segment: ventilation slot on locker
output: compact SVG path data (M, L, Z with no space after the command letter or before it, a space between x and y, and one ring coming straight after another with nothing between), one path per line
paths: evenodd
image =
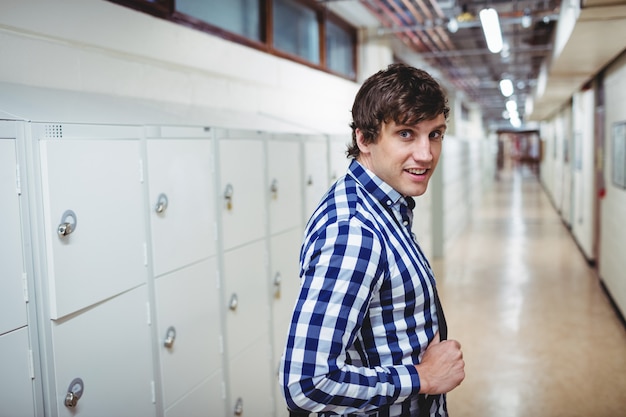
M62 129L62 125L58 124L46 124L44 130L44 137L47 138L59 138L59 139L63 137Z

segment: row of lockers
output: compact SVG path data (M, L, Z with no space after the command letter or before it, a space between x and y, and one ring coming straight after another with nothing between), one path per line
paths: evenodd
M154 416L237 415L270 416L285 415L276 380L276 369L299 282L297 261L304 222L331 181L346 170L347 160L343 157L346 139L195 127L156 127L35 123L10 121L0 122L0 204L3 212L0 293L0 355L3 369L12 370L0 376L0 416Z

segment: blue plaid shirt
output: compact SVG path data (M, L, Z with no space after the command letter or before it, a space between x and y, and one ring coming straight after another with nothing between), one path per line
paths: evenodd
M301 288L290 326L286 347L281 363L279 376L289 410L318 412L320 416L342 415L391 417L396 416L418 416L420 404L424 408L423 395L418 395L420 379L415 367L438 329L434 277L429 264L411 232L412 212L407 199L353 159L346 174L331 187L308 222L300 257ZM445 395L436 395L429 402L430 416L447 416Z

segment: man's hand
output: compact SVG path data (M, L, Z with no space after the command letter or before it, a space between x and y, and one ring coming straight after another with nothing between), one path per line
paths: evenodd
M459 385L465 377L463 356L459 342L454 340L446 340L441 343L438 332L428 346L423 356L421 363L415 366L419 374L421 386L419 392L422 394L440 394L449 392Z

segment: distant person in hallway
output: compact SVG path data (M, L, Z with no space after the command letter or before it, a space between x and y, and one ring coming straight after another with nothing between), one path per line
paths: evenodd
M446 393L458 386L465 377L462 351L457 341L446 340L447 328L431 268L411 230L414 202L412 196L423 195L439 159L449 111L446 95L441 86L426 72L403 64L394 64L368 78L357 93L352 110L352 142L346 153L351 160L347 173L330 187L307 224L300 256L301 289L296 303L280 368L279 380L292 416L307 415L313 411L320 416L447 416Z

